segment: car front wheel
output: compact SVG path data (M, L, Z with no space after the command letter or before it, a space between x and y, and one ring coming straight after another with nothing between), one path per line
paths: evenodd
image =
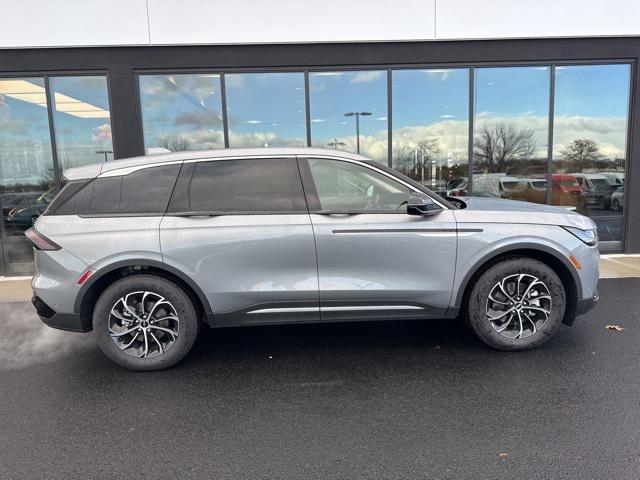
M550 338L560 326L565 312L566 298L564 286L555 271L541 261L529 258L520 257L504 260L492 266L483 273L472 287L465 313L467 322L478 337L487 345L502 350L524 350L537 347Z
M200 323L195 309L188 295L176 284L164 278L152 275L133 275L123 278L110 285L97 300L93 315L93 326L101 350L112 360L118 364L130 369L145 371L167 368L177 363L190 351L198 335Z

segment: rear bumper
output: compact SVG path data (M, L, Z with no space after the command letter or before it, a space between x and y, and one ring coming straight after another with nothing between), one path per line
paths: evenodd
M69 331L80 332L87 332L91 330L91 325L86 324L89 322L83 322L79 314L70 313L62 313L56 312L37 296L33 295L32 302L41 320L47 325L53 328Z

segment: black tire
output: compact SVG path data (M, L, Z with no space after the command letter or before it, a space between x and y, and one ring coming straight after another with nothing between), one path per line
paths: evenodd
M547 265L537 260L525 257L518 257L503 260L487 269L477 280L473 286L464 313L465 319L472 330L485 344L500 350L526 350L540 346L556 332L562 322L566 306L566 296L564 287L558 275ZM513 286L520 274L524 274L521 290L526 291L525 281L532 282L533 276L545 285L535 284L526 298L509 295L514 299L521 299L510 306L506 295L491 297L506 302L503 307L501 303L489 302L491 292L501 294L498 284L507 278L512 279L507 284L502 283L503 287ZM514 312L517 316L502 334L496 330L505 325L507 320L489 321L488 305L508 311L519 306ZM538 313L540 310L531 311L537 300L537 306L550 309L550 314ZM497 312L491 308L490 313L497 319L505 312ZM526 330L522 331L518 318L522 318ZM525 313L529 314L536 322L525 319ZM505 335L522 335L522 338L510 338ZM550 303L547 303L545 289L547 289ZM506 319L512 318L510 314L504 314ZM540 295L540 299L536 299L532 294ZM529 307L523 306L525 302Z
M184 358L193 346L198 336L201 323L193 304L188 295L176 284L164 278L153 275L139 274L125 277L113 283L103 292L96 303L93 314L93 326L100 349L114 362L126 368L141 371L148 371L164 369L172 366ZM179 320L174 324L179 326L175 335L169 335L161 332L157 335L165 338L170 345L165 347L167 351L160 351L160 347L154 346L162 343L155 340L151 348L156 348L155 356L139 358L121 349L112 338L110 330L110 322L118 321L111 314L112 309L120 299L133 292L153 292L167 300L175 311ZM128 329L130 325L120 327L116 325L116 328ZM148 321L145 326L153 323ZM148 344L152 345L151 339Z

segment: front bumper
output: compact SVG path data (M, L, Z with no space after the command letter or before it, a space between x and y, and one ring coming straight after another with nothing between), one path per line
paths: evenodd
M69 331L80 332L87 332L91 330L91 325L89 325L87 321L82 321L80 314L68 313L62 313L56 312L37 296L33 295L32 302L41 320L47 325L53 328Z
M599 295L596 290L592 298L583 299L579 299L576 304L576 311L575 315L578 316L585 314L597 305L599 299Z

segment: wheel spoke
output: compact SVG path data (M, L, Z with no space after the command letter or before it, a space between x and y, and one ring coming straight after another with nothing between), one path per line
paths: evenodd
M161 343L154 334L150 331L149 330L149 334L154 340L157 344L159 348L160 353L164 353L163 347Z
M112 338L115 337L120 337L124 335L128 334L134 331L140 327L135 326L123 332L116 333L118 332L113 332L110 328L110 335Z
M141 302L141 314L144 314L145 312L145 304L147 296L152 292L145 291L143 294Z
M490 320L490 321L494 321L498 320L502 318L506 315L514 311L514 308L512 308L508 310L503 312L502 313L501 315L494 317L493 317L489 315L488 316Z
M130 295L132 295L133 294L129 294L124 297L123 297L119 300L123 305L124 309L126 309L134 318L139 319L138 315L137 315L133 309L131 309L127 302Z
M124 316L117 311L115 310L115 306L114 309L111 310L111 315L112 315L123 322L129 324L133 321L133 319L129 319Z
M517 336L515 337L518 338L522 338L523 330L523 325L522 318L520 312L517 312L518 319L519 323L519 331Z
M169 301L168 303L163 297L160 297L160 298L152 307L148 315L149 318L153 318L152 317L155 311L158 306L159 305L167 303L168 305Z
M154 329L170 334L174 339L178 337L177 336L175 332L169 329L162 327L161 327L154 325L150 325L150 329Z
M527 306L522 308L526 310L531 310L543 312L547 317L551 313L550 311L540 307L532 306Z
M510 300L510 301L515 302L514 298L512 298L510 294L505 290L504 283L505 280L503 280L503 281L497 284L497 285L505 296Z
M136 332L136 333L128 344L125 345L120 347L122 349L120 350L125 350L131 346L138 337L140 333L138 332Z
M509 305L509 303L498 300L495 297L494 298L490 292L488 299L495 303L497 303L503 305Z
M524 274L519 274L517 279L516 286L516 297L519 297L520 295L520 289L521 281L524 276Z
M498 333L502 332L507 329L507 328L511 323L514 317L513 313L506 322L501 325L501 326L496 328L496 330Z
M154 319L150 320L149 324L154 324L154 323L166 320L172 320L178 322L179 320L177 316L167 316L162 318Z
M145 330L143 330L144 340L144 349L140 357L147 357L149 349L149 344L148 340L147 331Z
M531 324L533 328L532 334L535 334L537 331L536 325L534 321L525 313L523 311L523 314Z
M529 285L525 291L522 296L523 298L527 297L533 286L540 284L545 285L540 282L540 281L536 279L537 280L532 281ZM537 298L536 296L535 298Z

